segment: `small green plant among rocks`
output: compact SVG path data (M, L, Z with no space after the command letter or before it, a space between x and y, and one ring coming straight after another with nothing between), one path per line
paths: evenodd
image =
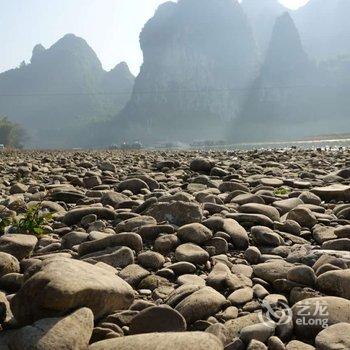
M30 207L25 214L18 222L15 226L18 233L32 234L40 236L40 235L44 234L45 230L44 231L44 226L50 222L52 218L52 213L42 213L41 210L42 208L40 204Z
M285 187L281 187L279 188L274 190L274 195L277 196L288 196L291 192L291 190Z
M45 231L45 225L49 224L52 219L52 213L42 213L42 206L39 204L29 208L25 214L19 220L7 221L5 228L10 223L14 232L24 234L30 234L38 236L44 235Z

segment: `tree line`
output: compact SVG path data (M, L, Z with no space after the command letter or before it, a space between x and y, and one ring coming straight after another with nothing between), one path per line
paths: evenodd
M27 138L26 133L22 126L16 123L12 122L6 117L0 117L0 144L2 144L6 147L13 148L23 148L25 142Z

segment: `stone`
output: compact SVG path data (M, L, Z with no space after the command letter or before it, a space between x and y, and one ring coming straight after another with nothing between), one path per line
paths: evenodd
M241 329L240 334L240 338L244 343L249 344L253 339L261 342L264 343L274 334L275 330L275 325L274 323L270 321L271 322L260 323L247 326Z
M311 267L304 265L300 265L302 266L296 266L290 269L287 274L287 279L293 282L301 284L306 286L313 287L315 286L316 282L316 276L314 271Z
M244 304L252 300L253 298L253 292L252 288L248 287L245 287L245 288L238 289L236 290L228 296L228 300L230 301L232 305L236 305L235 306Z
M274 207L263 204L253 203L249 203L240 206L239 209L240 212L245 213L262 214L270 218L271 220L275 221L279 221L280 219L280 215L277 209Z
M190 170L197 172L210 173L210 172L214 166L214 162L211 160L203 158L196 158L190 161Z
M26 325L34 322L42 318L51 317L58 317L63 315L71 309L84 306L91 309L96 319L112 311L126 309L131 305L134 299L134 294L132 288L120 278L111 272L96 266L91 265L85 262L64 258L58 258L45 259L39 268L30 276L26 280L22 287L11 300L11 309L17 321L21 325Z
M312 339L321 331L325 328L335 324L344 322L349 323L350 321L350 301L344 298L329 296L323 297L316 297L302 300L296 303L292 308L294 327L297 336L307 339Z
M198 223L202 221L203 215L201 208L197 204L193 203L189 203L181 201L176 201L169 203L158 203L154 205L147 211L147 215L154 217L158 222L166 222L180 226L184 225L198 222Z
M14 256L19 260L30 257L34 250L38 242L38 240L35 236L31 235L19 234L6 234L0 237L0 252L8 253Z
M270 261L256 265L253 267L254 275L266 281L266 282L273 283L275 280L280 279L285 279L287 276L288 272L293 266L293 265L289 263L282 260L277 260L275 261Z
M316 348L320 350L350 349L350 323L338 323L323 330L316 336L315 341Z
M198 320L205 319L210 316L213 315L221 309L226 302L226 298L221 294L212 288L210 287L205 287L194 292L181 301L176 305L175 310L179 312L186 320L187 324L191 324Z
M282 237L269 228L268 227L260 226L253 226L251 229L251 235L255 243L259 246L271 246L276 247L284 244Z
M344 270L330 271L320 274L317 279L317 283L319 290L327 294L332 295L338 296L346 299L350 299L350 269L346 269Z
M20 272L20 268L19 261L13 256L7 253L1 252L0 253L0 277L10 273L16 273Z
M157 270L161 268L165 262L165 258L159 253L151 251L145 251L147 252L140 253L137 258L140 265L147 269L148 268L153 270Z
M126 267L119 272L119 277L121 278L133 287L136 288L143 279L149 275L151 273L142 267L136 264L131 264Z
M183 261L201 265L201 264L205 264L208 260L209 259L209 255L205 250L198 246L194 244L190 243L186 243L177 247L175 251L175 257L177 261Z
M93 314L89 308L81 308L69 315L62 318L45 318L40 320L29 326L24 327L14 332L13 333L9 340L10 348L14 350L33 350L56 349L79 350L83 350L87 349L92 332L94 323L93 320Z
M317 222L317 220L314 213L309 209L305 208L299 208L297 207L288 212L286 219L296 221L300 226L305 227L312 228Z
M178 312L170 307L166 306L152 306L154 307L149 307L143 310L131 320L130 327L130 334L152 333L155 332L182 332L186 331L186 322L183 316Z
M94 214L100 219L113 220L116 218L116 213L112 210L107 208L99 207L80 207L82 208L73 209L67 212L64 216L63 221L66 225L70 226L79 223L83 217L87 215Z
M188 224L183 226L178 229L177 234L178 238L184 243L188 242L193 243L200 245L208 241L212 238L213 235L210 229L199 223L191 223L193 224Z
M134 194L139 194L144 189L149 189L149 188L146 182L145 182L140 179L136 178L131 178L133 179L128 179L120 182L117 187L118 191L121 192L127 190L131 191Z
M256 324L261 323L261 318L258 313L251 313L244 316L239 317L235 319L225 322L225 325L229 331L230 337L232 339L236 337L239 337L239 335L242 329L248 326Z
M134 335L106 340L90 345L89 350L127 350L131 349L136 350L189 350L187 349L196 350L223 350L223 345L217 337L209 333L199 332L177 332L173 333L151 333L138 335Z

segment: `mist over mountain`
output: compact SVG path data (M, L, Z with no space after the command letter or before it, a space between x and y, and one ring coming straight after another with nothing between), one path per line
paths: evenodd
M239 3L231 0L179 0L178 3L168 2L160 6L153 17L146 24L140 36L140 42L144 58L140 73L136 80L131 100L117 118L116 123L121 126L129 138L136 138L148 141L192 141L198 139L219 139L223 137L228 122L236 116L243 98L239 90L249 86L257 71L258 56L251 29Z
M276 0L242 0L241 4L244 11L247 16L253 30L253 33L262 57L264 59L267 50L270 42L273 27L275 23L277 17L284 13L287 9Z
M276 140L300 136L300 127L308 118L307 104L309 88L317 80L316 68L309 60L302 46L297 29L289 13L285 13L277 18L265 59L258 77L252 85L238 119L234 123L233 139L237 141L243 141L256 139L257 141Z
M0 115L6 116L13 121L21 123L28 131L30 138L30 142L33 146L48 147L61 147L65 145L69 146L79 140L71 140L71 132L76 128L81 129L86 123L107 118L123 108L130 97L134 79L125 63L121 63L109 72L104 71L98 57L89 45L81 38L68 34L46 50L41 44L34 47L31 61L28 65L23 64L18 68L0 74Z
M309 55L317 60L323 60L346 54L350 55L350 23L349 19L350 11L350 1L346 0L310 0L306 5L298 10L293 12L293 17L298 28L305 48Z
M46 50L41 44L34 47L30 63L0 74L0 116L8 117L9 121L21 124L30 134L30 146L53 148L106 146L111 144L138 140L148 145L173 142L215 141L223 139L230 142L249 141L289 140L329 133L349 132L350 96L350 25L348 19L350 0L310 0L306 6L295 11L287 10L276 0L243 0L241 4L236 0L179 0L162 4L144 27L140 35L140 44L144 59L139 75L134 79L126 63L121 63L107 73L96 54L84 39L68 34Z

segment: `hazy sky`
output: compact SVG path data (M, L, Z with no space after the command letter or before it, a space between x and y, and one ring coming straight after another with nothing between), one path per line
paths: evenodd
M138 40L139 34L144 24L153 14L159 4L166 2L166 0L0 0L0 72L18 66L22 60L29 61L33 47L40 42L47 48L67 33L73 33L84 38L95 51L102 62L105 69L109 70L121 61L126 61L133 73L137 75L142 58ZM280 2L291 8L296 8L306 3L309 0L280 0Z

